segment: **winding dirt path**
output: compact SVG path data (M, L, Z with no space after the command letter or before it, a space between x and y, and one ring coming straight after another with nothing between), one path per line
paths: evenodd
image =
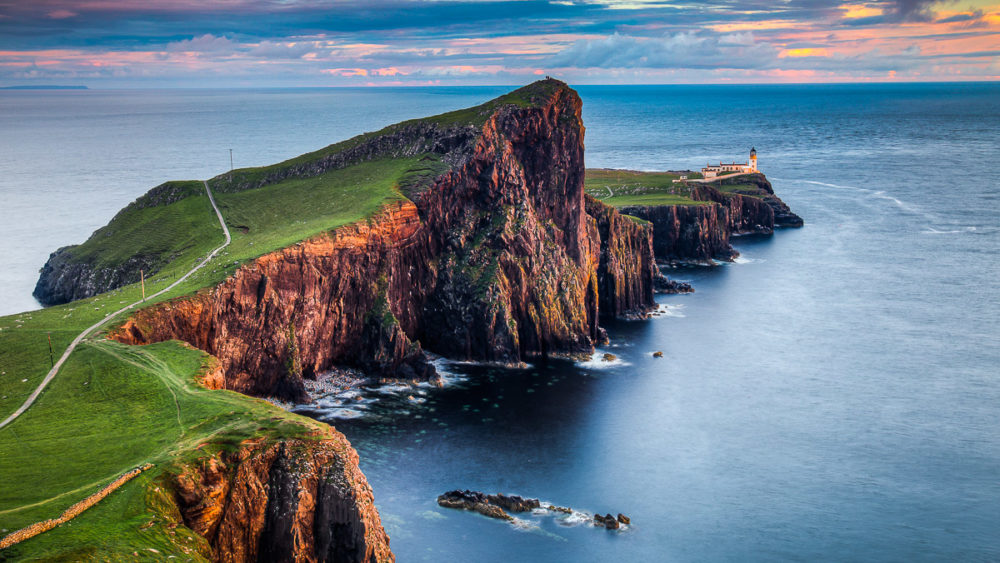
M136 307L145 301L139 300L108 315L79 334L70 344L39 385L19 408L0 424L0 428L7 426L27 410L40 395L46 386L53 380L64 363L79 344L88 336L119 315ZM207 195L225 234L225 242L213 251L201 262L167 287L148 297L147 300L156 298L168 292L183 282L213 259L217 254L231 243L231 234L214 199L213 195L206 181L203 181Z

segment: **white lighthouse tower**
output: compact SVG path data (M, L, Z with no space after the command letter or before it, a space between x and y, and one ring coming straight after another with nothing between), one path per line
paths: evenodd
M757 159L756 151L753 146L750 151L749 163L749 167L752 172L758 172Z

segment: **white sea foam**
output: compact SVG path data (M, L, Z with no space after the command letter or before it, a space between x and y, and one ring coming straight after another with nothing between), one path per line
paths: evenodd
M572 527L587 524L591 524L593 520L593 516L584 512L574 510L571 513L561 517L556 517L556 523L563 526Z
M322 416L318 417L320 421L327 422L333 420L347 420L356 419L364 417L367 413L357 410L349 408L335 408L337 409L324 410Z
M667 317L684 318L685 316L682 311L684 307L682 304L674 305L659 304L655 312L659 317Z
M954 234L969 233L976 232L978 229L974 226L969 226L956 229L939 230L929 226L920 232L923 234Z
M577 362L577 365L584 368L593 369L604 369L618 367L623 367L631 365L630 363L618 358L608 361L604 360L604 354L608 353L606 350L598 349L592 355L589 360Z
M434 357L431 361L440 377L443 386L451 386L468 380L468 377L464 374L459 373L450 369L451 365L458 363L441 357ZM418 385L421 387L432 387L433 385L425 382Z
M412 388L409 384L397 382L384 384L374 389L374 392L387 395L395 395L407 392Z

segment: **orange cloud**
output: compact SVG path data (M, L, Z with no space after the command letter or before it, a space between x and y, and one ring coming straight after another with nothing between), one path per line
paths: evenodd
M848 19L852 19L869 17L882 15L884 13L882 9L873 7L863 4L846 4L839 7L845 11L844 17Z
M325 69L321 70L322 73L346 77L359 76L368 76L368 70L361 68L335 68L333 69Z
M829 50L825 48L796 48L792 49L788 49L784 50L779 53L779 58L793 57L826 57L830 56Z

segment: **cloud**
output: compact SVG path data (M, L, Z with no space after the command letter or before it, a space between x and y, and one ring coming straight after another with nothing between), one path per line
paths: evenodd
M683 32L656 38L645 38L614 34L597 40L579 40L545 61L550 68L666 68L687 69L710 68L763 68L777 57L778 50L769 44L756 42L752 33L719 34L708 32Z
M324 49L315 42L309 42L295 41L287 42L263 41L250 49L247 54L254 57L277 59L298 59L310 53L315 53L321 51L328 52L330 49Z
M909 22L921 22L932 21L935 15L931 8L938 0L894 0L895 8L893 12L900 21Z
M218 54L227 53L233 53L239 44L223 36L215 36L210 34L206 34L201 36L174 42L168 43L165 50L175 52L194 52Z
M953 23L976 22L982 19L984 15L983 9L978 9L970 12L960 13L947 17L935 20L935 23Z
M48 12L47 17L51 19L65 19L72 18L78 16L78 13L65 9L59 9Z
M932 8L940 0L879 0L867 4L852 6L861 17L852 17L850 9L843 22L854 26L875 25L889 23L903 23L926 22L934 21L936 14Z

